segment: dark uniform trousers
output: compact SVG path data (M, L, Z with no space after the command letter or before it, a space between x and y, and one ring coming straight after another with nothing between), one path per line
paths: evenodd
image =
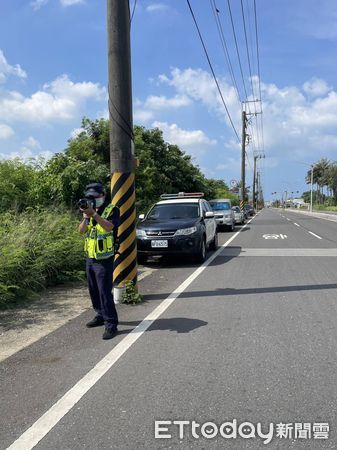
M92 305L96 313L96 316L104 319L106 328L116 328L118 324L118 317L113 298L112 291L113 284L112 284L114 257L103 260L98 260L90 258L87 258L86 263L86 272L90 297L91 297Z

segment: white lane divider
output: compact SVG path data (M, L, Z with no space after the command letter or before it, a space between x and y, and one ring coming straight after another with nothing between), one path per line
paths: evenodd
M69 390L48 410L11 445L6 450L30 450L34 448L80 400L112 367L119 359L170 306L206 268L240 233L252 220L252 218L214 253L165 299L135 328L120 342L81 379Z
M299 228L300 226L300 225L294 222L294 225L298 226Z
M308 231L309 233L319 239L323 239L323 238L314 233L310 231Z
M287 218L286 217L287 221L291 221L289 220L291 219Z

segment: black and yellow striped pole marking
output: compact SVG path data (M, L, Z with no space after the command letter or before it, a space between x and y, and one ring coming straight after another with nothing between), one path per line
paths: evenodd
M135 178L134 173L113 173L111 180L112 193L111 191L112 203L120 208L120 221L118 231L118 236L120 245L119 250L120 254L115 257L113 280L115 286L123 286L128 281L132 281L136 287L137 281L137 260L136 237L136 231L135 227L136 223L135 192Z
M243 210L245 205L245 201L243 200L241 200L240 203L240 209Z

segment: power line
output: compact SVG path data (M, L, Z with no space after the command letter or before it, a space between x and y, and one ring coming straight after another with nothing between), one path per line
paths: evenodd
M137 0L134 0L134 2L133 9L131 14L130 23L132 22L136 8L137 2Z
M241 104L241 100L238 87L230 57L224 34L223 29L219 15L220 15L220 11L217 6L215 0L210 0L210 2L213 13L217 26L220 39L224 53L228 68L231 76L232 82L235 87L238 100Z
M243 87L244 89L246 99L248 99L248 95L246 86L244 78L243 70L241 60L239 48L238 43L237 36L234 23L230 0L227 0L227 2L229 13L232 29L232 31L234 39L236 51L237 56L241 75ZM252 113L250 109L250 104L248 103L247 105L249 114L253 114ZM251 132L252 140L254 140L254 133L252 128L251 127Z
M242 15L244 32L246 49L247 55L248 65L250 77L250 82L252 91L252 95L254 99L255 98L255 94L254 90L252 73L251 66L251 62L250 58L248 40L247 35L246 22L243 3L243 0L241 0L241 13ZM258 147L259 145L259 139L258 122L256 114L257 114L256 108L256 104L254 102L255 118L256 125L257 143Z
M252 23L250 11L250 6L248 0L246 0L247 17L247 21L249 30L249 39L250 47L251 61L252 75L256 73L255 67L254 44L253 46L254 42L252 31ZM256 130L257 146L260 150L261 146L260 134L259 125L259 120L257 116L257 105L255 105L255 122ZM256 85L253 84L255 91L253 94L255 98L256 89ZM252 77L251 75L251 79L252 81Z
M259 93L261 105L261 123L262 143L262 148L264 152L264 140L263 119L263 109L262 105L261 86L260 66L259 47L258 32L257 17L256 4L256 0L254 0L254 7L255 27L256 42L257 52L257 59L258 77Z
M255 98L254 91L254 89L252 79L252 75L250 58L249 51L247 35L246 26L245 16L244 14L243 1L241 0L241 12L242 14L244 31L246 48L247 53L248 65L249 70L250 78L251 85L253 98ZM255 110L256 112L256 108L255 106Z
M187 3L198 33L201 42L208 62L210 68L220 96L230 122L236 136L240 143L240 139L237 131L235 127L227 106L222 93L219 83L217 79L211 62L203 39L195 16L189 0L187 0Z
M232 28L236 50L237 55L240 69L241 76L243 84L246 100L248 97L247 91L244 79L243 71L241 61L238 45L235 28L233 18L230 4L230 0L227 0L227 3L229 11Z

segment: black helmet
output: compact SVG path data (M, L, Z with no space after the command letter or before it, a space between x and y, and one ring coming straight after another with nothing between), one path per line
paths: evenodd
M105 191L102 183L100 182L95 182L86 186L84 193L85 197L98 197L103 194L105 194Z

